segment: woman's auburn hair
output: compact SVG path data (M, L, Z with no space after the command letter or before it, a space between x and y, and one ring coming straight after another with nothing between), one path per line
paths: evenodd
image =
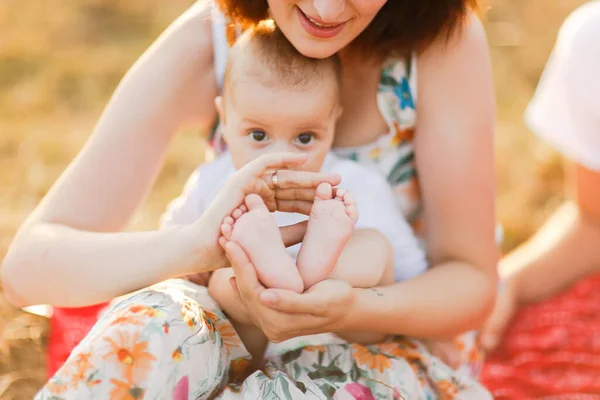
M368 54L385 58L402 55L415 51L421 51L440 37L450 38L456 31L461 29L470 14L480 12L481 0L388 0L383 6L369 26L353 41L352 46ZM269 18L269 10L267 0L215 0L217 4L231 21L244 27L253 26L261 21Z

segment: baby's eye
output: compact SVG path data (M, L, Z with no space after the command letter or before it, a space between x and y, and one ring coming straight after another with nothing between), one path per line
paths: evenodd
M301 144L306 145L310 144L313 140L314 139L314 135L310 133L303 133L299 135L298 136L296 140Z
M259 130L255 130L251 132L250 132L248 136L253 140L257 142L261 142L266 140L268 138L267 134L263 131Z

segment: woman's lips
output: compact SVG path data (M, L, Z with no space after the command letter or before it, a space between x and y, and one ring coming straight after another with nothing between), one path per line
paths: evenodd
M346 22L338 23L337 24L325 23L315 18L308 17L299 7L296 7L297 14L301 25L306 32L313 36L324 39L333 37L337 35L341 32L344 27Z

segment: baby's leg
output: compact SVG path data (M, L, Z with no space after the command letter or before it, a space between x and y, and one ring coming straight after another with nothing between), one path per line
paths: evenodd
M305 236L297 258L297 265L306 289L327 278L334 269L339 258L347 242L353 233L355 224L358 217L358 212L352 195L343 189L338 189L334 197L332 186L327 183L322 183L317 187L315 199L311 211Z
M245 205L235 210L232 215L224 220L221 230L226 239L237 243L245 250L256 269L258 277L263 284L270 288L277 288L291 290L298 293L303 292L304 286L300 275L292 257L287 253L278 227L272 215L268 210L260 196L252 194L246 197Z
M394 283L394 256L392 247L388 240L378 231L371 229L356 229L351 236L339 257L334 270L329 277L335 279L343 280L347 282L352 286L356 288L368 288Z
M331 278L338 279L346 281L356 288L368 288L392 284L394 280L394 254L390 243L382 234L375 230L369 229L357 229L350 238L339 259ZM384 342L389 335L383 333L364 331L347 331L337 333L340 337L352 343L369 344Z
M235 329L242 342L251 355L254 366L258 367L262 361L268 341L261 329L255 326L252 322L239 296L234 290L229 280L234 276L232 268L223 268L213 272L208 285L208 291L211 296L225 313Z

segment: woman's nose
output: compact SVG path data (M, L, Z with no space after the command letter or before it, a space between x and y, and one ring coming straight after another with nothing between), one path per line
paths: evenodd
M318 14L318 16L323 22L330 23L336 23L345 22L341 20L346 7L346 0L314 0L313 4Z

